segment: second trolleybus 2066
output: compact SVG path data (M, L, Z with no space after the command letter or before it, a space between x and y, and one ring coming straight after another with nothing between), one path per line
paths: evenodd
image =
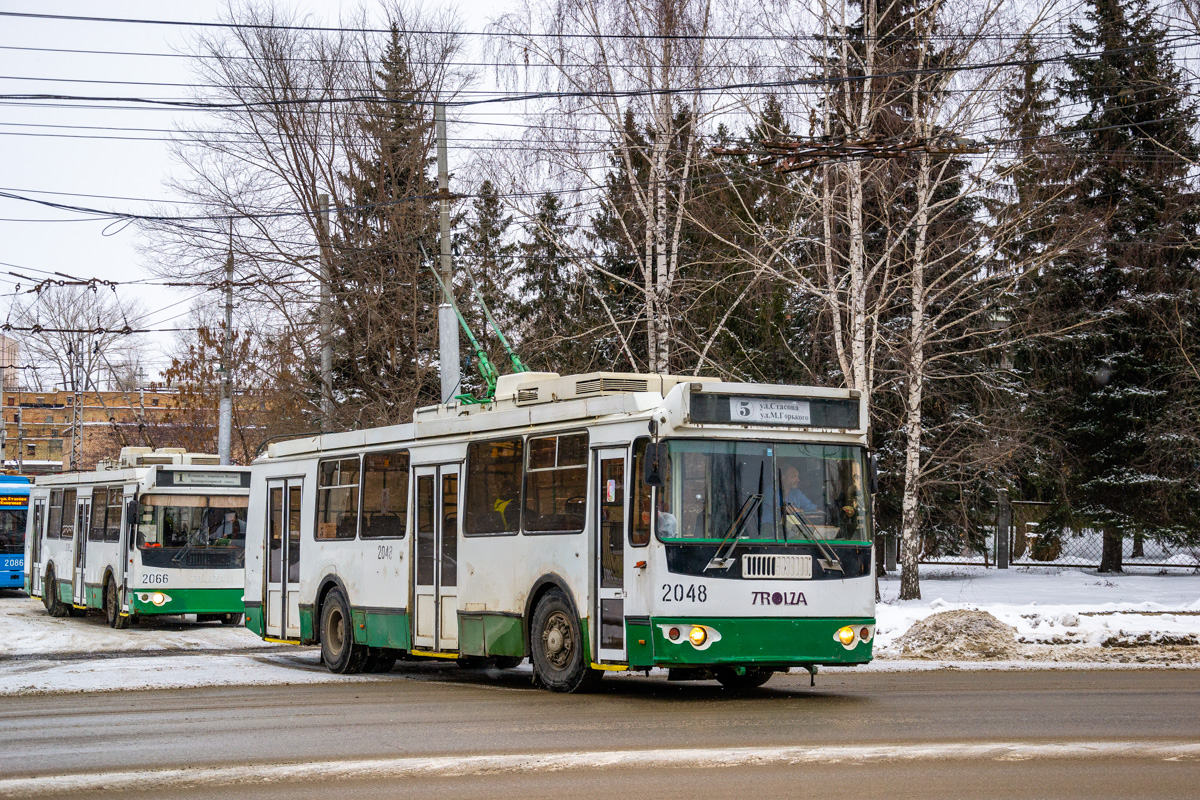
M23 582L24 546L30 485L28 477L13 475L0 475L0 588L22 588Z
M112 628L124 628L140 616L196 614L198 619L240 624L243 610L245 530L250 476L248 468L220 466L217 456L144 448L124 448L118 462L96 471L39 477L32 491L26 546L25 581L31 596L41 598L51 616L84 615L89 610L102 610Z
M323 662L334 672L389 670L398 656L457 659L460 663L512 666L529 656L538 683L561 692L587 687L606 671L669 668L672 679L714 679L733 687L760 686L776 671L869 662L875 625L871 520L872 462L868 454L865 404L856 392L661 375L520 373L499 378L495 399L483 404L452 403L418 410L409 424L276 442L253 464L247 547L246 624L265 639L321 644Z

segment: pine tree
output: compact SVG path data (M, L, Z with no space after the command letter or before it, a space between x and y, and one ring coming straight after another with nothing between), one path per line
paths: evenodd
M1061 444L1061 491L1054 519L1061 527L1101 529L1105 535L1101 571L1122 571L1123 535L1196 536L1200 528L1199 432L1179 425L1189 417L1183 363L1187 357L1167 319L1194 330L1199 306L1196 198L1185 182L1199 151L1191 133L1196 122L1194 106L1184 97L1184 84L1146 1L1090 0L1085 23L1071 26L1075 54L1067 59L1068 76L1061 84L1064 97L1085 106L1085 114L1065 131L1075 163L1073 198L1063 213L1096 230L1087 248L1057 263L1040 284L1060 315L1080 327L1040 348L1041 374L1051 377L1041 389L1047 396L1045 426L1056 432Z
M436 352L438 291L421 252L435 253L436 209L429 197L436 191L429 175L432 125L421 99L422 93L408 65L408 53L394 25L375 76L375 92L382 100L367 103L359 123L359 133L366 146L348 153L349 169L340 177L349 201L338 211L339 235L334 237L331 279L335 313L334 373L346 418L364 424L392 422L407 418L413 407L439 400L438 376L430 352Z
M457 304L496 370L502 374L510 371L508 355L489 323L479 300L481 296L501 332L512 340L511 287L517 245L510 240L511 215L506 215L497 191L491 180L484 180L473 202L466 230L459 238L460 271L467 275L456 290ZM464 387L477 395L483 387L477 370L466 370L463 376Z

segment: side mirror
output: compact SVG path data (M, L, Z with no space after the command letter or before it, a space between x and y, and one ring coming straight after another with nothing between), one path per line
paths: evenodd
M138 504L136 500L131 500L127 502L125 512L128 532L127 543L127 548L132 549L137 529L137 520Z
M876 453L871 453L868 466L869 470L869 490L872 495L876 494L879 488L878 465L878 458Z
M644 459L643 481L647 487L662 488L665 483L662 470L661 459L665 454L665 444L651 442L647 444Z

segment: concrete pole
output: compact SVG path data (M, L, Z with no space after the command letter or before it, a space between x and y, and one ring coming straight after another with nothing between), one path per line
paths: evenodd
M1009 542L1010 538L1011 506L1007 489L999 489L998 494L998 511L995 541L996 565L998 569L1008 569L1010 562Z
M332 315L330 283L331 279L331 270L329 246L330 222L329 195L323 193L318 195L319 214L320 276L320 305L319 312L321 351L320 358L321 380L321 409L322 429L329 430L333 413L332 376Z
M453 275L451 257L450 224L450 198L448 186L448 164L445 108L444 104L436 104L435 109L438 173L440 242L440 268L445 294L439 308L439 348L442 403L448 403L459 390L460 378L460 353L457 321L453 308Z
M234 269L232 227L233 223L230 219L230 243L226 266L225 309L225 325L222 355L222 376L219 412L218 451L220 465L231 465L232 392L232 325L233 303L233 277Z

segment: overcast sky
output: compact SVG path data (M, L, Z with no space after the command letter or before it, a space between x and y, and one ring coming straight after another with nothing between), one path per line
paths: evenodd
M145 200L171 201L164 182L174 168L162 131L106 130L102 128L171 129L201 113L151 109L126 110L87 108L75 103L0 101L1 190L69 205L137 212L149 210ZM94 96L178 97L187 95L187 88L136 85L136 81L187 84L193 81L188 58L58 52L48 50L188 53L193 32L182 27L14 18L0 18L0 94L60 94ZM12 276L11 271L39 279L47 276L42 271L123 281L151 278L137 249L135 229L7 198L0 198L0 313L7 314L16 288L29 289L29 281ZM0 0L0 11L130 18L215 21L224 3L213 0L190 0L168 3L139 0ZM181 324L197 299L219 304L219 293L154 286L120 287L122 297L137 297L149 312L146 327L162 329ZM467 29L480 30L488 22L481 10L493 15L504 11L505 0L468 0L456 4ZM358 5L331 0L298 0L296 7L334 25L343 9ZM148 361L153 369L164 365L162 345L169 343L171 333L153 337Z

